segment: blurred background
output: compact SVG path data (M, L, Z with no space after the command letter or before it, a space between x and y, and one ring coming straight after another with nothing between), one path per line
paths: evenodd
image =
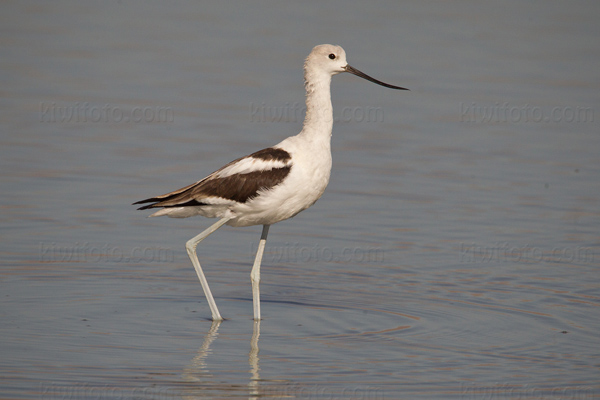
M599 375L600 156L600 5L592 1L472 2L327 1L318 3L121 1L8 1L1 3L0 216L0 396L4 398L410 398L594 398L600 395ZM261 227L224 228L200 245L198 253L225 322L212 326L209 309L183 245L212 222L204 219L148 219L130 203L188 185L233 160L300 132L304 113L303 62L313 46L323 43L343 45L350 65L386 82L410 88L410 92L391 91L345 73L332 78L334 114L332 179L325 195L310 209L271 228L264 259L261 287L264 321L253 325L249 274Z

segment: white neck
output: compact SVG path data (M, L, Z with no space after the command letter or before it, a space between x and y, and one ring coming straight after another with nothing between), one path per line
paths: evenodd
M301 134L312 138L313 139L329 140L331 136L333 123L333 112L330 91L331 75L322 73L318 74L313 71L306 70L305 75L306 101L306 114L303 127Z

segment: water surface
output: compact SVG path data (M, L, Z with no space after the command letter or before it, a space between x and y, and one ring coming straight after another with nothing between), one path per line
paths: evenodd
M494 4L457 3L333 2L315 7L268 2L213 5L128 1L97 4L64 1L45 4L21 1L2 4L1 217L0 396L4 398L351 398L355 399L510 398L599 398L599 347L600 180L598 7L594 2L542 3L505 2ZM345 46L350 64L384 81L411 88L411 92L390 91L348 75L334 76L334 167L328 191L309 211L272 227L264 259L261 285L263 322L253 323L249 274L261 227L223 228L200 245L198 253L225 322L214 324L183 243L210 224L207 219L148 219L130 203L193 183L232 159L275 143L301 130L303 100L302 61L314 45L329 42Z

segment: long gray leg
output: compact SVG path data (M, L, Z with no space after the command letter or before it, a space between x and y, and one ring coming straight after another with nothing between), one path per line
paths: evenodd
M261 317L260 306L260 293L259 289L260 277L260 267L262 259L267 237L270 225L263 225L262 233L251 274L251 279L253 296L254 318L255 321L260 321Z
M186 248L191 261L196 271L211 310L213 321L222 321L223 319L219 312L204 274L200 265L196 252L196 248L199 243L231 219L229 216L221 219L198 235L187 241Z

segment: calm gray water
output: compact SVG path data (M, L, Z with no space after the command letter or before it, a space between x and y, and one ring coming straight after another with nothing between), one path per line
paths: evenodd
M235 399L239 398L358 399L587 399L600 397L600 47L600 7L597 2L369 2L336 1L312 6L274 2L173 3L126 1L114 2L2 2L1 77L1 146L0 398L13 399ZM346 74L334 77L334 167L328 191L312 209L271 228L262 273L263 322L253 324L249 273L261 228L224 228L201 244L198 252L225 322L215 326L183 243L212 223L208 219L148 219L130 203L190 184L233 159L275 143L301 130L303 99L302 62L313 46L324 42L344 45L350 64L382 80L411 88L410 92L391 91Z

